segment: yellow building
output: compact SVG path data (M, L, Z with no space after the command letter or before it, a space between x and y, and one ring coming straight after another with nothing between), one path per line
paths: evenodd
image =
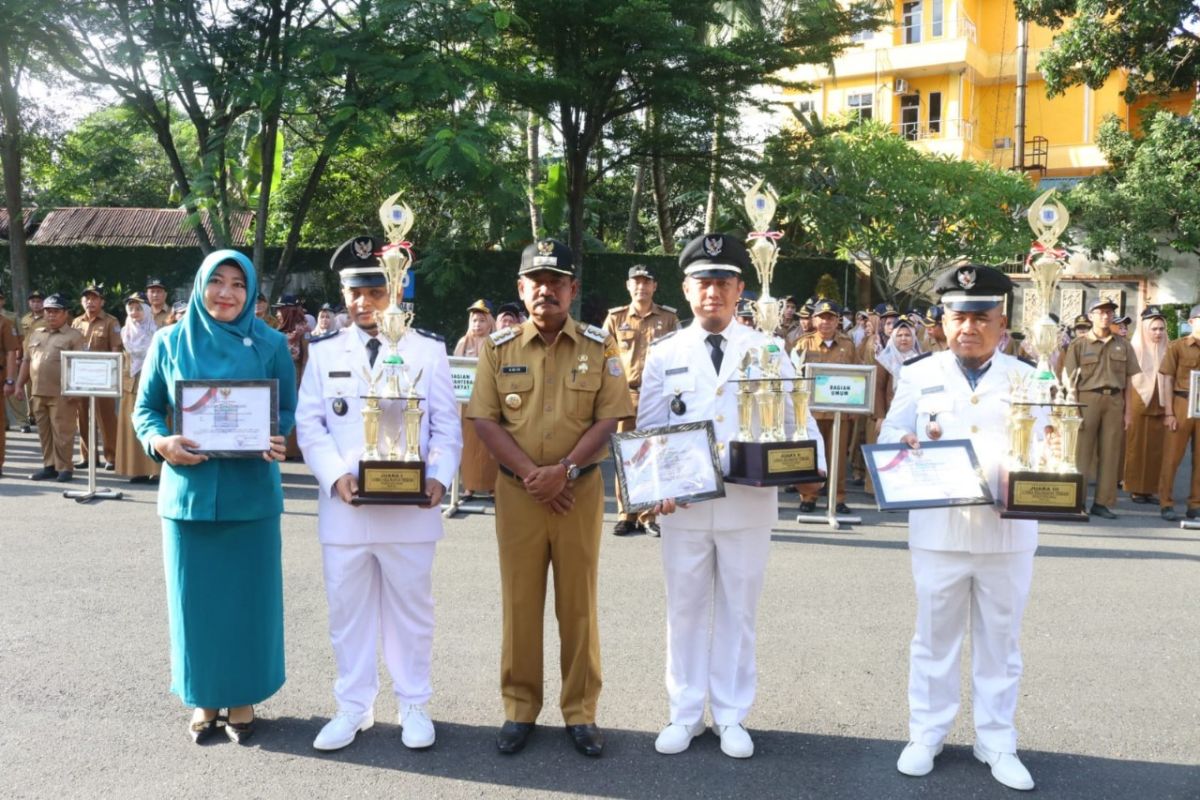
M892 25L875 32L856 35L854 46L836 60L833 72L808 66L788 76L817 86L813 92L790 95L787 99L796 111L814 112L820 117L854 113L887 123L921 150L960 158L991 162L1001 168L1013 168L1018 26L1013 0L898 0ZM1121 95L1126 78L1116 72L1099 91L1078 85L1053 98L1046 98L1045 83L1037 71L1040 55L1052 43L1053 31L1030 24L1028 38L1025 166L1035 180L1087 176L1108 166L1096 143L1097 131L1104 117L1113 113L1136 129L1138 109L1148 102L1126 103ZM1185 114L1192 98L1178 97L1163 104Z

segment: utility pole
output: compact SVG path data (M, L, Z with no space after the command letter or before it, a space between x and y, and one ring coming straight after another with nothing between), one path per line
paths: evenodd
M1014 138L1014 168L1024 172L1025 166L1026 108L1027 71L1028 53L1028 21L1019 19L1016 57L1016 108Z

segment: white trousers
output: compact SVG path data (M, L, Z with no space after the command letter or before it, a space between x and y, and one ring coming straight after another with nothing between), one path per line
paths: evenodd
M769 526L725 531L699 530L673 527L667 517L659 519L662 527L662 552L667 598L667 644L666 683L670 704L670 722L690 725L703 719L707 698L715 725L740 725L753 702L756 688L755 642L755 618L763 583L770 542Z
M381 636L385 662L392 678L395 695L399 704L425 704L432 696L431 665L434 618L431 574L436 542L353 545L323 545L323 563L329 610L329 626L338 674L334 689L338 710L361 714L373 708L379 687L377 644Z
M993 751L1016 753L1017 736L1014 721L1022 663L1019 647L1020 628L1032 578L1034 551L988 554L913 549L911 555L917 602L916 628L910 649L909 705L911 741L934 747L948 736L960 705L961 652L969 614L972 639L972 698L976 742Z

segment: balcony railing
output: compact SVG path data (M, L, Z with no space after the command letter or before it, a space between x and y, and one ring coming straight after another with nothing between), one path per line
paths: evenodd
M976 25L960 3L946 3L945 10L940 33L935 34L932 22L925 23L924 19L915 20L910 24L902 24L898 27L899 37L897 44L917 44L934 40L944 39L965 38L974 43L978 42Z
M973 125L969 120L955 119L936 121L932 123L894 123L892 127L900 135L907 140L914 141L932 139L973 139Z

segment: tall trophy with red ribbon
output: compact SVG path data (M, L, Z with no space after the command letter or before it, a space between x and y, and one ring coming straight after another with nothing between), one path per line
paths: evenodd
M367 376L369 388L364 409L364 455L359 467L359 492L356 502L368 504L424 504L427 500L424 483L425 467L420 455L421 401L416 389L421 377L420 370L413 378L399 351L400 343L409 332L414 314L412 308L401 302L407 275L413 263L411 244L405 239L414 222L413 213L397 192L385 201L379 211L386 241L379 259L386 278L390 306L377 315L378 331L388 346L381 376ZM386 449L379 449L380 437ZM382 381L382 391L376 391Z
M738 390L739 432L730 445L730 482L759 486L784 485L821 480L817 467L815 440L787 438L784 431L787 393L795 394L795 385L804 378L785 380L780 373L786 357L774 334L780 322L783 302L771 296L770 285L778 258L778 242L783 233L769 229L777 207L777 196L759 180L744 196L744 207L751 224L748 251L761 285L760 296L750 303L756 328L768 336L768 343L745 354L739 366ZM805 418L796 418L797 431L805 429Z

